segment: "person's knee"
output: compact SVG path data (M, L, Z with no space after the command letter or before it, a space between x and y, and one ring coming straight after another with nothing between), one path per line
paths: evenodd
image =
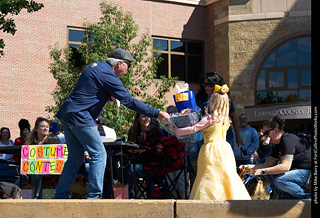
M281 190L281 189L285 183L284 179L282 177L279 177L275 178L273 182L276 187L277 188Z
M107 160L107 156L106 151L99 151L97 152L93 152L89 153L90 158L95 161L95 160L100 161L105 161Z

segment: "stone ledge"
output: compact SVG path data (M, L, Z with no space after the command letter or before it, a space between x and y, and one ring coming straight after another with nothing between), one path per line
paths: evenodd
M174 200L99 200L44 200L29 200L0 200L0 216L7 218L39 218L77 218L81 217L85 218L106 217L110 218L111 217L117 218L121 217L126 218L146 217L151 218L174 218Z
M311 200L280 200L260 201L256 200L248 201L206 201L184 200L177 200L176 210L177 218L182 218L186 217L195 218L237 218L260 217L269 217L286 218L311 217Z
M1 217L12 218L18 217L21 218L36 218L40 217L51 218L76 218L83 217L87 218L102 217L112 217L117 218L121 217L128 218L142 217L151 218L183 218L188 217L193 218L206 218L210 217L219 218L230 218L267 217L288 218L311 217L311 200L282 200L260 201L206 201L184 200L0 200L0 211Z

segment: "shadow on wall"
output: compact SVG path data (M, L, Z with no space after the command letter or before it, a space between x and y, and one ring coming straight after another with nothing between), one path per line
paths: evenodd
M252 217L283 217L281 216L288 217L298 217L300 218L311 217L311 207L310 200L304 200L300 201L296 200L272 200L267 202L262 200L263 201L256 200L253 205L252 201L228 201L230 204L230 213L241 216ZM268 207L273 209L268 211L268 214L264 209L260 209L265 207L266 203L268 203ZM248 203L252 202L251 204Z
M197 75L198 79L197 78L197 83L189 83L190 90L194 91L196 95L200 89L199 83L200 83L201 74L210 71L214 71L215 67L214 57L215 53L214 49L215 47L214 19L214 4L211 4L205 7L203 6L196 6L187 23L183 27L182 38L189 40L198 40L203 42L203 49L202 54L204 58L202 65L197 67L193 69L189 69L189 74Z

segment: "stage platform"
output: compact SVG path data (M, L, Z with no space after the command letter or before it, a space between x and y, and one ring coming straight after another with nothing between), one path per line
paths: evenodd
M281 200L259 201L205 201L183 200L91 200L26 200L0 200L0 217L9 218L78 218L82 217L87 218L103 217L114 218L178 218L230 218L266 217L289 218L306 218L311 217L311 200Z

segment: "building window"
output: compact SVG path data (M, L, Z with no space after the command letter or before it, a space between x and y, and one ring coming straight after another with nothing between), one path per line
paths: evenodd
M270 53L262 64L258 72L255 90L255 98L256 104L269 104L280 103L303 102L311 102L311 36L303 36L301 37L293 38L279 45L272 51Z
M82 40L84 36L84 29L82 28L69 27L68 30L68 44L72 51L72 56L71 58L73 62L75 67L77 67L82 68L82 67L84 64L84 62L82 58L82 55L78 52L77 47L81 45L82 44Z
M158 65L157 75L164 75L168 77L179 77L179 80L190 82L198 82L200 75L204 72L203 42L183 40L153 37L153 49L158 48L161 56L164 60Z
M75 48L82 44L82 40L84 36L84 30L83 28L79 28L69 27L68 30L68 41L69 47L74 48Z

